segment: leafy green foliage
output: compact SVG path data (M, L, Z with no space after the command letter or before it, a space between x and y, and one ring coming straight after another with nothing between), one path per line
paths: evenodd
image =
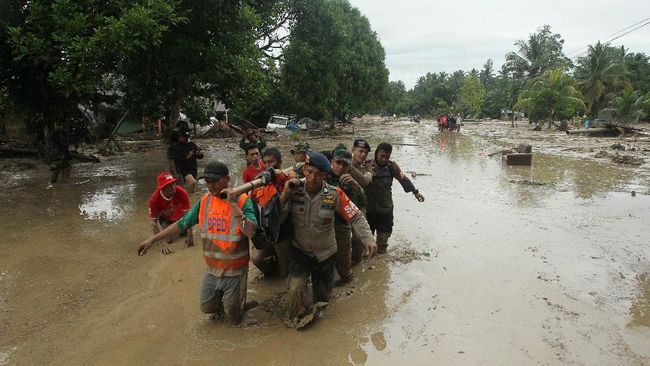
M607 106L607 95L613 93L617 92L627 85L627 74L623 60L624 54L623 50L605 45L600 42L593 46L589 46L587 55L578 59L575 74L580 89L586 98L587 102L587 114L593 118L598 115L598 111Z
M514 107L516 109L528 111L531 120L548 120L552 121L559 120L566 120L572 118L578 113L585 111L586 107L581 94L576 88L577 84L576 80L572 77L568 75L561 69L545 71L542 75L534 79L530 88L522 93Z
M483 103L484 102L485 88L480 81L476 73L470 73L469 77L465 81L462 87L460 107L462 115L469 116L480 115Z
M544 25L538 29L536 33L530 34L528 40L519 40L514 43L518 48L518 52L511 52L506 55L506 66L508 70L513 71L517 75L532 79L543 74L546 71L559 68L565 70L571 66L571 62L562 52L564 41L560 34L552 33L551 29L549 25Z
M297 114L317 119L344 119L348 116L367 112L378 109L385 99L388 88L388 72L384 64L385 52L366 18L346 0L316 0L302 2L298 5L295 24L291 31L290 42L285 51L281 74L283 89L290 110Z

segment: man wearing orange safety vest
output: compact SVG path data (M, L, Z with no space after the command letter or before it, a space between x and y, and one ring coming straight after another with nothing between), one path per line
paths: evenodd
M249 248L248 238L253 237L256 231L257 223L252 202L246 194L237 197L229 187L230 179L228 167L219 161L212 161L206 165L203 174L198 179L204 178L209 192L198 202L182 218L159 233L139 244L138 253L143 256L156 241L177 235L181 232L198 224L203 245L203 252L206 270L203 276L200 298L201 311L219 318L224 317L233 324L238 324L242 318L246 301ZM219 199L219 194L223 191L228 194L226 200Z

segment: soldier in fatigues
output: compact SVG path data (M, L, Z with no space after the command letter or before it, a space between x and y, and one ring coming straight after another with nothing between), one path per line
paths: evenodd
M331 169L330 163L325 156L317 152L309 152L303 170L305 177L305 184L301 186L298 179L288 180L281 197L282 217L291 213L291 220L294 230L294 235L290 249L289 286L286 302L287 321L290 323L311 313L315 302L327 302L333 286L333 273L337 249L334 226L335 214L339 214L345 221L349 222L358 234L365 246L370 258L376 250L376 245L367 222L362 213L343 191L324 182ZM309 293L308 284L310 276L312 285L312 297Z
M398 164L390 159L392 151L392 145L385 143L380 143L375 152L375 157L371 164L373 173L372 182L366 187L367 207L367 219L373 233L377 231L377 239L378 253L386 253L388 244L388 240L392 232L393 224L393 214L392 183L394 177L402 186L405 192L413 194L419 202L424 202L424 197L415 187L408 177L404 175Z
M366 160L371 150L369 143L364 138L358 138L353 141L352 156L352 160L349 171L353 179L361 185L364 189L371 183L372 179L371 160ZM361 261L363 253L363 245L354 231L353 233L351 244L351 264L356 265ZM366 214L366 204L359 208ZM365 191L364 193L364 200L365 198Z
M344 148L333 150L332 157L332 173L325 179L326 183L339 188L345 193L360 210L365 209L365 197L363 189L359 183L355 181L349 173L352 157L352 155ZM354 278L351 268L351 243L352 233L350 224L337 214L335 220L335 229L337 248L336 269L339 274L341 284L349 282Z

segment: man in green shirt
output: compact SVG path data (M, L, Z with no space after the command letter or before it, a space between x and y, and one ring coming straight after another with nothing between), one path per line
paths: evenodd
M221 162L213 161L207 164L200 179L204 178L209 191L179 220L162 231L139 244L138 251L139 255L144 255L155 242L174 236L199 223L206 269L203 278L200 297L201 311L219 318L225 317L233 324L238 324L242 319L246 299L248 264L250 256L248 239L255 235L257 225L253 204L246 194L237 196L229 189L230 179L228 167ZM221 192L227 193L227 199L223 200L218 197Z

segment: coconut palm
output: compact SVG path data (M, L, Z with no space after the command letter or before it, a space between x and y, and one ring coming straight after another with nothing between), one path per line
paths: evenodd
M532 79L543 74L545 71L560 68L566 70L571 66L571 61L564 55L562 50L564 41L559 34L553 33L549 25L544 25L538 29L537 33L531 34L528 40L517 40L514 45L518 47L518 52L511 52L506 55L506 68L517 76L523 76Z
M522 93L514 107L515 109L528 111L531 120L536 120L549 119L549 129L552 121L565 120L573 117L578 113L583 112L586 108L582 94L576 89L577 83L575 79L559 68L544 72L541 76L537 77L533 80L530 88Z
M587 113L589 116L596 117L599 111L608 104L606 97L609 93L614 93L620 90L627 84L626 77L626 70L623 61L624 52L620 49L608 46L599 42L594 46L590 45L586 56L579 58L575 71L575 76L578 81L578 85L587 100Z

